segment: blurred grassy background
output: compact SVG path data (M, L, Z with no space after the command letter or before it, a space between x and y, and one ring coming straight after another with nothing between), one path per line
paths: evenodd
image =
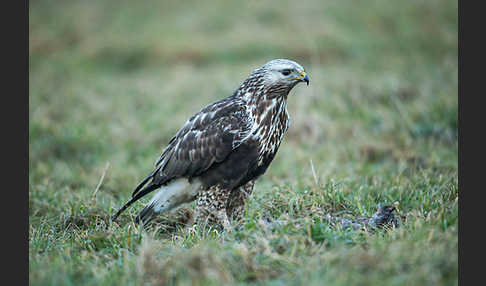
M211 1L211 5L198 1L64 1L29 1L29 233L30 283L37 285L75 284L132 285L166 283L192 283L198 279L206 284L249 283L350 285L358 282L365 285L388 284L457 285L457 116L458 98L457 1L316 1ZM135 205L120 218L120 226L106 226L107 218L129 197L134 186L148 173L161 150L189 116L211 102L230 95L255 68L274 58L288 58L303 64L310 77L311 85L296 87L289 98L289 110L292 120L289 132L268 172L258 183L252 200L249 204L244 230L215 237L200 234L195 237L181 228L172 231L146 232L133 228L130 222L143 203ZM332 229L316 220L320 214L346 211L355 216L372 214L378 204L399 201L405 227L391 233L373 236ZM276 232L268 232L256 223L264 216L275 218L289 217L291 224ZM106 174L95 199L93 193L108 163ZM154 270L145 261L156 261Z

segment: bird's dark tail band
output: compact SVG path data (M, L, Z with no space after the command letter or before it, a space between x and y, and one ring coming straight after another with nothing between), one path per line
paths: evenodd
M160 187L160 185L153 184L149 184L138 192L136 192L136 195L131 198L122 208L120 208L114 216L112 216L111 220L114 221L115 221L120 214L132 204L139 199L145 195L156 189ZM144 180L145 182L147 181L145 180Z

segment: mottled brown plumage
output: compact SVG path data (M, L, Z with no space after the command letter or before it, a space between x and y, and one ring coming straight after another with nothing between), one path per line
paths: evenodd
M264 173L273 159L289 126L289 115L286 107L288 93L299 82L310 82L301 65L289 60L279 59L271 61L254 71L232 95L207 106L190 118L171 140L156 162L155 168L135 189L130 200L113 216L113 220L131 204L153 190L160 189L137 217L136 221L148 222L155 214L175 208L183 204L197 199L196 222L207 221L209 216L215 217L214 222L228 227L228 218L236 219L241 217L245 203L252 191L255 180Z

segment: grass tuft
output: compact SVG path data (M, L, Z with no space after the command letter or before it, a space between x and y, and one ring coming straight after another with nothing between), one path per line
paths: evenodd
M324 1L242 2L216 0L209 6L196 1L150 1L133 5L128 1L66 1L48 0L29 2L29 277L30 285L451 285L458 284L458 130L457 3L452 1L404 1L328 2ZM246 207L244 220L230 232L189 227L193 204L160 216L150 228L142 230L132 222L147 200L133 204L114 224L108 219L130 196L136 183L149 173L159 153L188 117L209 103L232 94L253 69L274 58L293 58L304 66L310 77L310 86L297 86L289 96L290 129L267 173L258 182ZM367 233L330 225L327 215L351 219L372 216L378 206L399 202L400 228Z

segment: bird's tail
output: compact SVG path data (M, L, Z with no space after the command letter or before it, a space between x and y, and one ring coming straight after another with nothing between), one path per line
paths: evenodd
M142 222L145 227L148 223L153 219L157 213L168 211L178 207L183 204L193 201L196 197L201 186L201 182L198 179L191 181L185 178L179 178L161 187L160 189L147 204L136 218L135 222L138 223Z
M136 201L145 195L158 188L162 184L155 184L152 181L149 185L145 186L149 180L153 178L156 173L158 172L161 167L161 165L160 165L152 171L149 175L140 182L134 190L132 194L132 198L121 208L120 208L114 216L112 216L111 221L115 221L120 214L127 208Z
M143 186L148 180L151 177L147 177L143 182L138 185L134 192L135 195L124 205L117 212L110 220L115 221L120 214L127 208L136 201L145 195L160 187L160 185L152 183L144 187ZM139 188L143 187L143 189Z

